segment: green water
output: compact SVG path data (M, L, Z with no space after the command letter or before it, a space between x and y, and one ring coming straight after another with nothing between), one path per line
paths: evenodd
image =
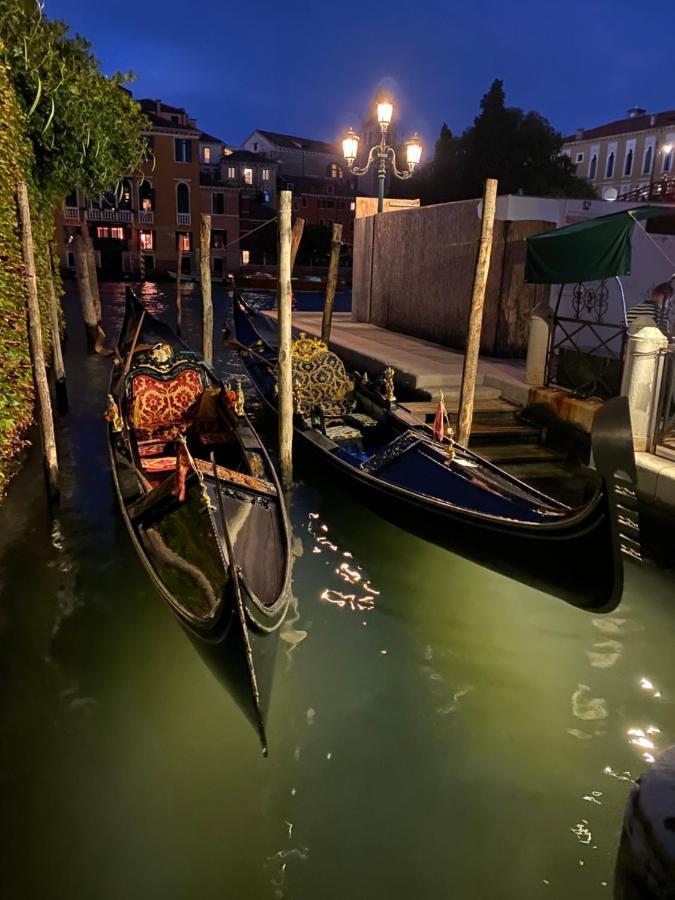
M342 900L346 898L610 898L624 804L631 782L649 763L647 755L675 742L675 668L671 662L675 615L672 573L654 566L627 566L625 597L613 615L594 617L465 561L388 525L355 500L300 469L291 507L295 540L294 608L282 635L269 726L270 758L262 759L255 736L147 581L114 505L102 420L108 362L83 357L75 306L69 299L70 336L66 351L72 412L58 424L65 493L57 522L48 520L38 457L32 453L0 512L0 887L5 900L223 900ZM114 284L103 288L110 331L119 323L122 289ZM148 287L148 297L161 313L165 298ZM228 375L238 364L221 353L219 364ZM196 310L187 302L188 326L195 327Z

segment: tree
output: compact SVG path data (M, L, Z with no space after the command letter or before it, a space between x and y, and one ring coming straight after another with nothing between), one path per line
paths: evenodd
M436 157L425 173L425 188L420 192L425 202L438 202L477 197L481 195L486 177L498 178L500 193L520 193L528 195L581 197L595 197L595 192L590 182L576 175L574 166L568 156L562 153L562 137L543 116L533 111L525 113L519 108L506 106L503 82L497 78L480 102L481 111L459 139L454 138L445 123L436 145Z
M146 142L141 133L150 125L123 85L134 78L131 73L116 73L109 78L102 74L88 42L79 36L68 37L68 26L61 22L47 20L37 0L3 0L3 13L0 19L0 59L6 63L17 100L26 117L26 135L32 144L33 156L27 174L43 207L52 206L77 187L91 196L119 185L122 177L138 169L146 154Z

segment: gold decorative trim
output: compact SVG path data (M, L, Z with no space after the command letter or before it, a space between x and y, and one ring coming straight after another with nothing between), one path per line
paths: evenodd
M291 344L291 350L293 359L303 362L308 362L318 356L327 352L329 348L324 342L317 338L308 338L305 332L301 332L298 337Z

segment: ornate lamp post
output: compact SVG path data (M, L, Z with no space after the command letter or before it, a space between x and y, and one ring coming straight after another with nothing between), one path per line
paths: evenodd
M377 115L381 133L380 143L371 148L365 166L359 167L354 165L358 153L359 137L351 128L343 139L343 153L349 169L352 173L358 176L366 174L373 163L377 162L378 182L378 213L383 211L384 201L384 188L388 161L395 177L404 180L411 177L416 166L420 161L422 150L422 144L416 132L406 143L407 171L399 171L396 166L395 149L387 144L387 132L393 116L393 103L387 99L382 99L377 105Z

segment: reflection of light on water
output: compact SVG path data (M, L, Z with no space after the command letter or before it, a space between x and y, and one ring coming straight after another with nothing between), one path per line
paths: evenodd
M591 791L590 794L585 795L582 799L587 802L589 802L598 805L602 805L601 801L598 798L602 796L602 792L598 791Z
M611 766L607 766L602 770L603 774L616 779L620 781L629 782L633 782L634 780L630 772L625 770L623 773L618 773L613 770Z
M593 720L604 719L608 718L607 702L604 698L598 697L594 698L588 697L590 690L590 686L583 684L578 684L577 690L572 694L572 709L574 717L584 720Z
M312 553L316 555L326 551L340 554L342 560L334 570L334 574L351 586L358 586L358 590L351 592L345 592L337 588L327 587L320 594L320 600L342 609L347 608L352 611L365 612L372 610L375 604L375 599L380 593L363 574L362 567L346 561L353 560L353 553L340 548L327 537L328 527L325 523L319 522L319 513L309 513L307 529L310 534L314 536L315 542Z
M347 605L353 611L368 611L374 608L374 597L367 594L359 597L355 594L346 594L334 589L326 588L321 595L321 600L325 601L338 606L340 608L345 608Z
M656 760L652 752L657 750L655 744L648 735L653 735L662 733L657 726L651 725L644 729L637 727L632 727L626 730L630 744L642 750L641 756L644 761L651 764Z
M655 689L653 682L649 679L643 676L640 680L640 687L644 690L648 692L652 693L653 697L657 699L661 698L662 695L660 691Z
M591 843L592 835L587 819L583 819L572 828L571 829L572 833L576 835L579 842L587 845Z

